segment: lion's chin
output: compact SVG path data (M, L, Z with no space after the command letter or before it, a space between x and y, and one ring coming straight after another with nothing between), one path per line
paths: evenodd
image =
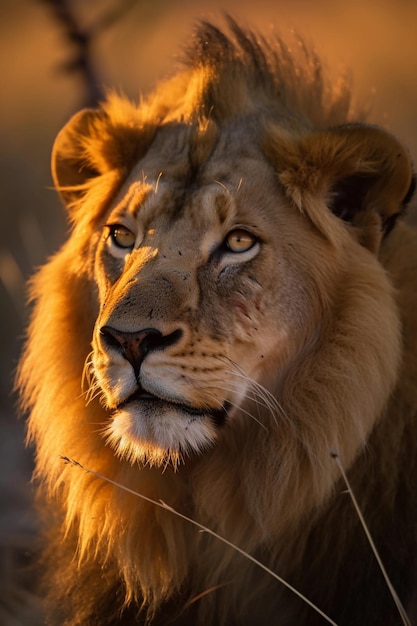
M190 410L161 401L155 402L140 402L132 401L115 412L105 432L106 440L119 457L132 463L138 463L156 466L165 466L169 463L175 467L189 456L195 454L200 454L214 443L217 437L218 426L212 415Z

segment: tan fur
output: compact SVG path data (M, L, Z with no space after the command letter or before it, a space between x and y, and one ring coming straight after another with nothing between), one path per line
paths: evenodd
M390 521L400 492L411 498L416 436L416 236L402 222L389 230L407 198L412 175L408 154L396 139L381 129L352 122L347 87L330 88L323 80L317 58L299 45L301 58L293 59L284 43L266 44L230 22L231 38L209 25L200 26L187 67L137 106L114 94L96 111L79 112L59 134L53 152L53 176L74 222L70 239L33 279L31 292L35 305L19 375L24 408L30 411L28 440L36 445L36 473L49 546L49 624L134 624L136 611L154 624L168 624L167 614L178 624L315 624L316 617L236 553L173 516L62 461L61 454L195 518L290 579L342 624L379 624L378 608L387 616L384 599L375 608L355 607L356 598L376 582L358 574L360 593L353 584L348 562L359 532L339 484L339 473L330 452L336 449L369 516L382 511L374 531L388 546L393 532ZM162 399L152 417L144 400L126 402L138 387L130 362L99 329L110 328L132 333L152 327L173 340L148 353L139 369L142 387ZM231 253L221 244L234 229L244 229L255 237L254 247L243 253ZM110 243L108 224L121 224L136 235L135 249L126 251ZM398 513L409 530L417 506L406 499L407 515ZM409 580L412 568L393 561L401 581ZM228 402L226 422L217 425L212 416ZM339 600L342 586L352 601ZM83 372L89 382L81 391ZM409 583L400 588L408 598Z

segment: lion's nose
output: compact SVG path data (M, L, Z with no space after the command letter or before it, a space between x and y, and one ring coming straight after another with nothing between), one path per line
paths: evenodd
M122 331L108 326L104 326L100 328L100 335L103 341L108 347L115 348L130 362L137 376L138 376L141 365L144 359L149 352L157 350L161 350L177 342L182 335L182 331L178 329L167 335L163 335L159 330L152 328L148 328L133 332Z

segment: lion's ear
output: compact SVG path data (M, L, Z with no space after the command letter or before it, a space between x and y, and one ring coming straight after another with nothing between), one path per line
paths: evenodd
M414 181L411 161L407 151L397 139L382 128L360 124L352 124L310 134L292 145L282 157L279 177L287 192L301 209L309 213L314 222L321 222L315 207L318 199L323 200L335 215L352 224L362 244L376 251L383 236L389 232L414 191Z
M54 183L65 203L69 205L81 194L83 185L88 181L101 173L96 164L92 162L90 151L88 147L91 135L96 134L97 122L103 124L102 114L98 111L85 109L74 115L58 134L55 140L52 152L51 166Z
M52 173L54 182L64 201L68 206L76 202L84 193L92 179L112 172L118 173L120 178L126 175L147 149L151 138L155 130L155 124L145 123L140 119L138 108L127 100L112 93L100 109L85 109L74 115L59 133L55 141L52 153Z

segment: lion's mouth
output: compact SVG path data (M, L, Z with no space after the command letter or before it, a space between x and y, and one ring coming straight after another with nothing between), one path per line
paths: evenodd
M134 403L140 403L141 409L150 416L165 412L168 408L178 414L184 414L185 417L197 419L210 417L218 427L221 427L225 421L231 405L226 401L220 408L207 407L201 408L193 407L187 404L168 400L158 397L140 388L132 394L117 406L118 410L125 408L128 405Z

